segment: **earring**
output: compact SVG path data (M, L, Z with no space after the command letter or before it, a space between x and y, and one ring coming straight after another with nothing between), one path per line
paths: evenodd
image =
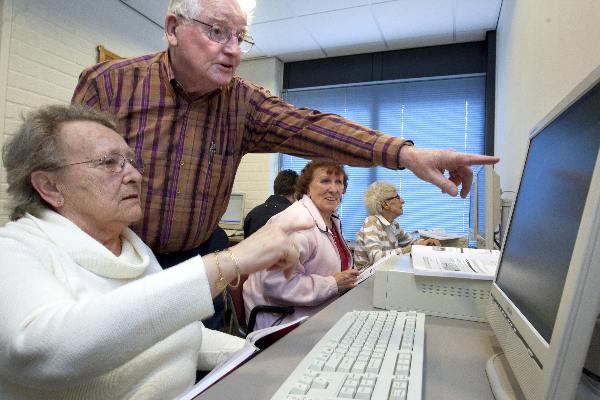
M57 207L61 207L63 205L63 201L65 201L61 198L62 199L58 199L57 203Z

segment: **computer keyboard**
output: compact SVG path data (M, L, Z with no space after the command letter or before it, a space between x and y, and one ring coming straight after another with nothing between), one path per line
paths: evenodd
M273 396L271 400L333 400L337 399L412 400L421 399L424 344L424 328L425 314L413 312L383 311L354 311L347 313L339 320L330 329L299 364Z

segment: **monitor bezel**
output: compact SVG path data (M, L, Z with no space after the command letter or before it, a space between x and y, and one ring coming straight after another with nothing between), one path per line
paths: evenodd
M600 268L593 269L593 265L600 265L600 235L598 231L600 224L600 152L596 160L580 226L577 235L550 343L545 340L530 323L495 281L492 286L490 300L490 308L494 299L511 323L532 353L531 357L537 357L544 367L541 371L542 381L534 384L542 385L538 392L543 394L543 399L557 399L572 398L576 392L595 323L600 311L600 297L597 293L600 286ZM532 140L590 90L600 83L600 67L598 67L552 110L530 133L529 146ZM524 378L531 385L531 377L519 377L516 362L508 357L508 362L520 384ZM514 206L511 211L505 238L508 237L514 211ZM525 158L521 171L522 176L527 160ZM518 193L515 204L518 200Z
M218 224L222 229L229 230L242 230L245 216L245 212L246 194L241 192L232 192L228 200L227 206ZM231 200L232 196L239 196L242 198L241 217L240 221L223 221L222 219L225 214Z

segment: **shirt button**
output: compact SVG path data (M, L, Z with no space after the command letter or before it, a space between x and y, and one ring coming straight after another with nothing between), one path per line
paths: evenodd
M182 192L179 190L177 190L176 193L179 194Z
M184 166L184 162L182 160L180 163L180 166Z

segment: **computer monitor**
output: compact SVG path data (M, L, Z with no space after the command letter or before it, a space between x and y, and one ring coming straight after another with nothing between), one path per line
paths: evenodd
M242 230L243 228L245 197L245 193L232 193L229 200L227 208L220 221L219 226L224 229L233 230Z
M507 232L496 278L492 286L487 312L487 318L504 353L506 363L502 363L502 357L489 361L487 371L492 389L502 386L498 367L507 365L527 400L553 400L574 399L584 366L599 376L597 365L584 364L600 309L600 163L598 150L600 146L600 66L531 131L528 151ZM586 371L583 381L592 382L590 374Z
M493 249L500 246L495 246L496 233L500 224L501 206L501 197L500 178L491 165L484 165L475 170L471 192L469 221L470 239L476 242L476 246L480 248Z

